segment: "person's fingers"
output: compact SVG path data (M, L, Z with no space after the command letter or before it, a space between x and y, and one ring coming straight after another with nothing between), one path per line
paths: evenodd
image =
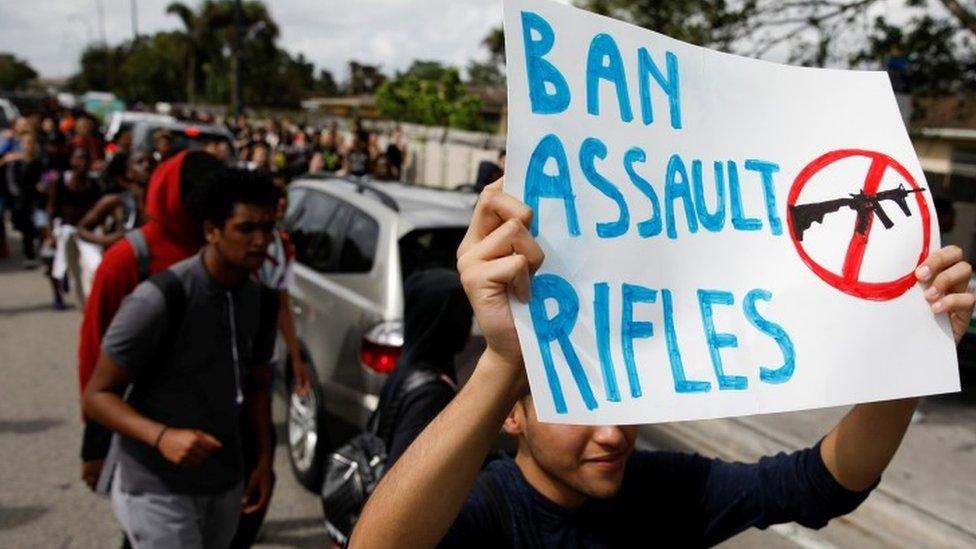
M969 281L973 271L971 265L963 260L949 266L937 274L933 280L930 286L924 293L925 297L930 301L934 301L948 294L963 292L967 289Z
M482 289L496 287L510 287L520 301L527 302L530 296L530 285L531 281L528 261L525 256L516 254L485 262L476 269L468 269L462 275L462 284L470 295L476 295Z
M532 272L542 264L544 255L539 245L531 236L527 228L518 221L513 219L509 219L480 241L471 246L458 260L458 270L462 271L478 263L514 254L524 255L528 261Z
M480 196L467 232L458 249L458 257L464 254L468 248L480 241L507 220L514 219L522 224L527 228L531 226L532 212L530 208L520 201L502 191L500 185L492 184L484 189Z
M918 280L925 282L930 282L944 270L950 266L963 260L963 250L957 246L950 245L934 252L916 269L916 276Z
M947 295L932 304L931 308L934 313L941 313L945 312L954 313L960 313L964 316L971 316L976 300L976 296L967 292L962 293L955 293Z
M209 450L217 449L222 448L222 443L217 439L211 435L207 433L200 431L200 436L197 440L203 443L205 447Z
M253 504L247 505L243 508L243 513L252 513L258 511L266 506L270 499L270 486L262 481L257 486L258 498ZM245 502L251 499L250 496Z

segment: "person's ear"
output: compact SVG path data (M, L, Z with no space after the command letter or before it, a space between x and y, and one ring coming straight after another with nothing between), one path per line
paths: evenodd
M524 433L525 417L525 411L523 401L519 399L513 407L506 418L503 427L504 432L509 435L516 438Z
M212 244L216 241L218 237L219 229L216 224L209 220L205 220L203 223L203 228L205 239L207 243Z

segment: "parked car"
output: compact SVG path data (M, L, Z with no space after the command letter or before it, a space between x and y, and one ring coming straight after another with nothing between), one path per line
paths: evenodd
M114 143L117 139L120 133L126 130L131 130L135 124L139 122L156 123L173 123L177 121L174 117L167 115L154 113L133 111L118 111L112 113L108 116L105 128L105 141L108 143Z
M295 280L290 292L299 342L311 370L312 390L303 398L289 391L287 425L289 454L295 475L309 490L320 490L323 458L364 428L378 401L378 395L386 378L396 365L403 342L403 280L414 271L434 267L456 268L456 250L468 226L477 196L392 183L378 183L325 175L318 177L307 175L291 182L284 225L296 249ZM470 370L484 346L482 337L474 337L458 360L459 376ZM290 381L290 367L284 366L279 373Z
M168 132L172 138L173 150L178 151L186 149L196 150L201 148L208 143L215 141L225 143L230 162L236 161L236 153L233 144L233 136L226 127L218 125L206 125L187 123L175 121L139 121L133 125L132 134L132 146L134 150L151 150L153 146L152 140L155 133L161 130Z
M0 98L0 129L10 128L15 119L20 116L18 108L9 100L4 98Z

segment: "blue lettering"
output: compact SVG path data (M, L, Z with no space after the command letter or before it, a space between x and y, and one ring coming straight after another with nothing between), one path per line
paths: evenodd
M645 125L650 125L654 121L649 77L652 77L667 95L669 100L670 118L670 123L673 129L682 129L680 98L680 91L677 55L669 51L665 54L667 73L666 78L651 57L646 48L639 48L638 53L638 68L639 90L642 112L642 118Z
M699 289L697 293L704 331L711 359L718 381L719 390L745 390L748 386L747 377L734 375L730 376L725 374L719 349L726 347L737 347L737 339L735 335L727 333L716 333L714 324L712 304L725 305L734 305L734 299L733 294L726 291L704 290Z
M690 233L696 233L698 229L697 217L691 195L691 190L684 162L679 155L675 154L670 157L667 169L665 188L665 208L667 228L667 234L670 239L677 239L673 201L677 198L682 199L685 215Z
M579 313L579 302L577 294L568 281L552 273L534 276L531 286L532 296L529 305L534 330L542 356L544 368L557 413L563 414L567 412L566 402L556 373L550 346L551 342L558 341L575 382L586 406L590 411L598 407L580 361L569 338L569 334L573 331ZM554 299L558 305L558 311L552 318L548 317L545 305L546 299Z
M703 169L701 160L693 160L692 165L692 179L694 190L694 200L699 220L705 229L714 232L720 232L724 226L725 217L724 164L720 161L714 161L716 208L715 213L710 213L704 196Z
M778 217L775 190L773 183L773 174L779 172L780 168L778 164L772 162L759 160L750 159L745 161L744 166L746 170L756 171L761 174L766 208L771 231L773 235L782 235L782 220Z
M555 41L555 34L549 23L543 18L535 13L523 11L521 17L526 63L526 69L531 107L533 114L553 114L565 111L570 103L570 89L564 77L557 68L543 57L551 51ZM539 39L533 39L533 30L538 33ZM552 87L551 93L547 88L547 84Z
M631 181L651 202L652 210L652 215L650 219L637 223L638 232L641 237L646 238L658 235L662 232L661 206L657 195L651 184L639 175L634 168L634 164L638 162L643 163L647 160L645 151L637 147L633 147L626 152L624 158L624 167Z
M732 224L735 229L743 231L756 231L761 229L762 225L761 220L754 218L748 218L744 217L741 195L741 188L737 166L734 161L728 161L729 173L729 184L732 218Z
M671 291L663 288L661 291L663 306L666 341L676 393L686 393L709 392L712 384L706 381L687 380L683 367L673 317L673 305Z
M636 398L641 396L642 392L637 372L634 354L634 339L641 338L649 338L653 336L653 323L644 321L634 321L634 304L639 303L655 303L657 291L644 287L625 283L622 287L623 297L623 308L621 328L621 336L623 355L632 397Z
M598 116L600 111L599 104L599 88L600 80L607 80L615 86L621 119L625 122L631 122L633 118L622 58L616 43L610 35L602 33L594 36L590 44L587 61L587 110L589 114Z
M626 200L618 188L611 182L597 172L595 165L595 158L606 159L608 152L606 145L597 138L590 137L584 140L580 148L579 159L582 171L589 182L603 194L613 200L617 205L620 213L617 221L611 222L597 222L597 235L601 238L611 238L621 236L627 232L630 218Z
M779 325L767 320L760 315L756 307L756 300L771 301L772 293L763 289L754 289L748 293L744 301L744 310L746 317L753 326L776 341L784 357L784 364L775 370L764 367L760 367L760 379L764 382L772 384L786 383L793 375L796 359L794 346L791 339L785 330Z
M607 400L613 402L620 402L620 396L610 349L609 302L609 285L605 282L601 282L594 285L595 294L594 304L596 339L603 377Z
M575 204L575 198L569 177L569 169L565 151L562 143L556 135L550 134L542 139L533 152L528 165L525 182L523 202L531 208L534 213L532 220L531 232L533 236L538 236L540 211L539 206L540 198L557 198L563 200L569 234L573 236L579 236L580 232ZM555 159L558 173L554 175L547 175L544 170L549 159Z

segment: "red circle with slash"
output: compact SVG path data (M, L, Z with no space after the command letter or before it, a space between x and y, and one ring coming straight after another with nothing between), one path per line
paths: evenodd
M885 301L901 296L916 283L914 270L894 280L879 282L859 281L860 271L875 214L868 215L866 229L861 235L856 227L848 246L842 271L839 275L817 263L804 249L795 230L792 210L802 190L813 176L832 163L852 157L867 157L871 162L862 190L865 195L873 195L877 193L884 174L889 168L894 170L915 190L921 189L906 168L889 156L875 151L852 149L843 149L829 152L812 161L799 173L790 190L787 203L787 223L791 238L802 261L819 277L830 285L849 295L868 300ZM916 263L916 269L928 255L931 229L929 208L923 192L915 192L914 196L919 209L922 228L921 252Z

